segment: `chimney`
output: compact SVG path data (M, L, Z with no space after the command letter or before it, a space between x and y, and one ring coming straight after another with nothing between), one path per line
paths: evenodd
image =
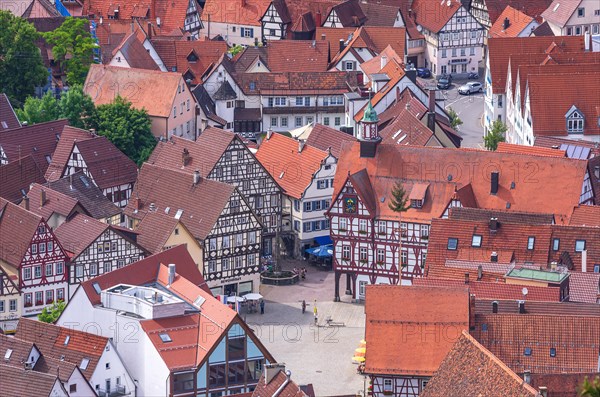
M469 284L469 274L467 271L465 274L465 278L464 282L465 284Z
M339 52L342 52L344 49L345 48L344 39L340 39L339 42Z
M525 370L523 373L523 378L525 383L530 384L531 382L531 372L529 370Z
M147 35L148 39L151 39L152 37L152 23L150 22L148 22L147 27Z
M492 304L492 313L498 313L498 309L499 305L498 301L493 301Z
M23 199L23 201L24 199L25 209L29 211L30 207L29 201L29 197L26 195Z
M498 220L496 217L491 217L489 223L489 227L490 231L495 232L498 230L499 225Z
M540 393L541 397L547 397L548 395L548 391L547 387L543 386L539 386L538 391L539 389L539 395Z
M306 140L300 139L298 141L298 152L301 153L305 145L305 141Z
M584 47L585 47L584 51L589 52L591 48L590 39L590 32L588 31L587 30L584 34Z
M322 25L322 15L320 11L321 10L318 10L315 15L315 23L317 27L321 27Z
M581 253L581 263L582 273L586 273L587 271L587 251L585 248Z
M510 22L508 17L505 17L504 21L503 22L503 30L505 30L510 26Z
M69 186L72 191L73 188L73 181L72 174L70 174L69 177Z
M519 313L521 314L525 314L525 301L523 300L519 300L518 303L519 309Z
M136 210L140 210L141 206L141 201L139 197L135 197L137 198L134 198L134 209Z
M200 182L201 178L199 170L195 170L193 176L193 184L196 185Z
M482 278L483 274L482 268L482 265L480 265L478 266L477 275L477 279L479 282Z
M396 97L396 103L399 103L401 99L401 94L400 87L396 86L396 91L395 89Z
M176 269L176 265L174 264L169 264L168 267L168 284L169 286L172 285L175 280Z
M490 261L496 263L498 262L498 253L494 251L494 252L491 253Z
M184 148L182 154L182 164L184 167L188 165L190 160L189 150L186 148Z
M435 130L435 122L436 118L435 107L435 101L436 91L432 89L430 89L428 95L429 93L429 109L427 115L427 126L433 133Z
M42 189L40 193L40 207L43 207L46 202L46 193L44 189Z
M493 195L497 194L499 185L499 172L497 171L493 171L491 174L491 194Z
M387 62L387 56L383 55L382 55L380 59L380 70L384 68L386 66Z
M267 135L266 137L268 141L272 136L273 132L271 128L270 127L267 131Z

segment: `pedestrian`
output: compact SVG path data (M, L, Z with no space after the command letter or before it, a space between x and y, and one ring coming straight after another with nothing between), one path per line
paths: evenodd
M302 302L302 314L304 314L306 310L306 302L304 299Z
M318 312L316 304L316 300L315 300L313 309L314 317L314 321L315 325L317 325L318 319Z
M307 268L303 267L302 266L301 273L302 280L305 280L306 273L306 269Z
M261 315L264 314L265 303L264 300L261 300L260 303L260 307Z

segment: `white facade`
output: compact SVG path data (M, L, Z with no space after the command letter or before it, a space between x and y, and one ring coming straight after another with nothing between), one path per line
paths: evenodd
M150 41L146 38L142 44L143 46L154 61L157 64L161 71L166 72L168 71L162 60L154 48Z
M586 32L596 35L600 33L600 15L598 2L595 0L582 0L564 26L560 26L547 19L547 21L555 36L559 36L582 35ZM559 7L564 7L567 5L563 5L556 1L555 0L544 13L552 14L555 7L557 12L560 12Z
M92 395L95 391L82 373L78 366L74 370L69 377L63 384L65 389L69 391L69 397L88 397Z
M203 27L199 33L203 36L207 36L210 28L210 37L211 39L218 35L220 35L226 41L228 45L233 46L237 45L250 46L255 44L255 40L261 41L261 25L245 25L222 22L218 22L203 20Z
M263 35L268 40L279 40L285 38L286 34L287 24L284 24L272 1L265 14L261 19Z
M506 110L507 104L507 96L505 91L497 93L493 93L492 78L489 61L489 57L486 57L486 62L484 86L485 86L484 97L484 119L485 135L491 128L492 123L496 120L500 120L505 123L507 122ZM507 76L507 84L510 84L510 78ZM510 74L510 67L509 69L509 76Z
M343 126L345 115L345 98L344 94L328 95L309 94L300 96L283 93L279 95L261 96L262 124L264 129L270 129L273 131L282 132L297 128L313 123L319 123L338 130Z

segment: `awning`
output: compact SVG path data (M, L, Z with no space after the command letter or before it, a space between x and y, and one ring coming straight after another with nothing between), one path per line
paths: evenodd
M314 239L317 244L320 245L328 245L333 244L333 242L330 236L328 235L324 236L316 237Z
M317 257L329 257L333 256L333 245L321 245L321 246L314 248L309 248L304 251L308 253Z

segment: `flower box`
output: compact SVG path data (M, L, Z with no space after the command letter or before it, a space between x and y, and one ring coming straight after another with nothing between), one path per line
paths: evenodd
M377 264L377 265L381 266L385 266L385 262L380 261L376 262Z
M365 264L369 261L366 260L360 260L360 263Z
M338 231L341 232L346 232L347 230L348 229L339 228Z
M55 301L52 299L47 299L46 302L46 304L51 304Z
M43 301L36 301L36 306L39 306L44 304Z
M429 238L429 236L428 235L425 235L421 236L421 239L424 240L428 240Z
M357 232L360 234L366 235L368 233L365 231L361 231L363 230Z
M26 307L30 307L34 305L30 302L28 303L29 302L25 302L24 306Z

